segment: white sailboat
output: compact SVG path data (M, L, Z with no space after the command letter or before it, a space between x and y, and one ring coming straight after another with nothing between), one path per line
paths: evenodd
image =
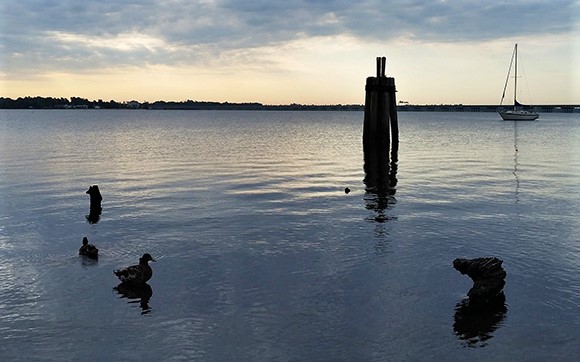
M514 100L513 109L509 110L499 110L498 112L503 120L512 121L531 121L536 120L539 116L539 114L535 112L532 112L521 109L522 105L517 101L517 47L518 47L516 42L510 63L510 67L509 68L500 103L500 107L502 106L505 95L506 90L509 80L512 67L512 63L514 66Z

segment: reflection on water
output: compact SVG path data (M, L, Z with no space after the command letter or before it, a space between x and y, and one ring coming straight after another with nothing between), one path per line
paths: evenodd
M150 313L151 309L149 305L149 301L153 293L151 286L149 284L145 283L141 285L130 285L125 283L121 283L112 289L118 292L121 296L121 298L125 298L129 299L128 303L139 303L140 307L142 311L141 313L142 315Z
M375 251L378 255L384 256L387 249L387 238L390 230L383 223L397 218L389 213L396 203L395 197L397 181L398 153L398 145L394 145L392 152L391 159L389 159L389 143L373 142L366 140L363 145L364 153L364 166L365 176L364 180L365 188L365 194L364 198L367 210L373 210L372 216L366 219L376 224L374 232L376 238Z
M580 121L547 114L544 121L518 125L519 204L514 207L514 126L485 113L401 112L400 168L384 154L363 156L360 113L352 112L59 111L0 111L0 361L51 359L67 356L72 360L258 360L262 361L379 360L466 360L564 360L578 353L578 258L577 225L579 164L576 149ZM459 302L467 281L449 276L447 261L462 255L500 255L513 267L508 319L505 312L474 314ZM170 258L149 283L158 293L127 290L114 279L110 271L144 250ZM82 217L89 213L84 186L98 181L103 188L105 218L93 226ZM80 238L85 235L104 252L98 263L82 268L77 254ZM463 344L486 339L486 348L463 348ZM347 197L338 186L352 189Z
M366 189L365 201L367 210L374 210L375 214L372 220L381 223L390 220L392 217L388 215L386 211L392 208L396 201L395 197L397 181L398 155L398 147L393 147L391 158L389 160L389 144L378 142L366 142L364 145L364 164L365 176L364 181Z
M471 305L468 298L461 301L456 305L455 310L453 329L457 337L464 342L465 346L473 348L486 346L489 339L493 338L493 332L501 326L507 312L507 307L505 303L505 296L502 292L495 300L484 307L475 306Z
M93 209L91 208L88 215L85 216L87 220L90 224L97 224L100 219L101 212L101 208L95 209Z
M94 266L98 264L98 258L93 258L85 256L80 256L81 262L81 264L84 268Z
M517 144L518 136L518 124L519 122L514 121L514 165L513 174L515 178L515 202L519 204L519 196L520 182L518 174L518 152L519 152Z

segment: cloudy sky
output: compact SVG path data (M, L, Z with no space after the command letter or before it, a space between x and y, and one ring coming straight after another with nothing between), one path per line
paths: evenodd
M123 101L186 100L244 102L256 101L266 104L363 104L365 77L375 75L375 57L387 56L387 74L396 78L397 98L415 104L497 104L501 95L514 43L519 43L522 101L538 104L580 104L580 0L439 0L125 0L1 0L0 5L0 97L33 96L78 97Z

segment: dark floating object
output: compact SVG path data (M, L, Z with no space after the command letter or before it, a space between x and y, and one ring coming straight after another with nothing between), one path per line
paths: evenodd
M79 255L87 257L93 259L98 259L98 250L93 244L89 244L88 242L88 238L84 237L82 241L82 245L79 250Z
M120 279L122 283L136 285L144 284L151 279L153 272L151 268L148 263L150 261L156 262L149 253L145 253L139 260L139 264L116 270L113 271L116 276Z
M98 185L90 186L86 193L90 195L90 204L89 215L86 215L86 218L89 223L94 224L99 221L102 210L101 204L102 200L102 196L99 189Z
M345 191L345 194L349 194L351 190L349 189L351 188L346 187L344 191Z
M128 303L139 303L142 310L141 315L147 314L151 311L151 307L149 305L149 301L153 294L152 289L150 285L146 283L140 284L135 284L121 283L113 288L116 292L120 294L122 298L126 298L130 300Z
M503 288L505 285L505 278L507 274L502 266L503 261L495 257L485 257L487 258L466 259L458 258L453 261L453 267L462 274L466 274L473 280L474 284L467 294L471 304L484 304L492 302L496 299L503 297Z

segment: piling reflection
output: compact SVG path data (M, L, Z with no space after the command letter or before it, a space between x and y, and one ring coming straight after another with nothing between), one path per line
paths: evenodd
M364 166L365 176L364 180L366 193L364 197L367 209L375 211L372 220L381 223L394 218L386 213L396 202L395 196L397 181L398 155L398 147L393 147L390 159L389 156L389 144L378 142L365 142L364 147Z
M113 288L116 292L120 294L121 298L125 298L129 299L128 303L139 303L140 307L142 311L141 313L142 315L150 313L151 309L149 305L149 301L153 294L152 289L150 285L146 283L138 285L133 285L125 283L121 283Z
M455 310L453 329L455 334L467 347L474 348L486 346L489 339L493 338L493 332L499 328L505 318L507 311L507 306L505 302L505 296L502 292L497 298L484 306L478 305L471 305L468 298L464 299L456 305Z

